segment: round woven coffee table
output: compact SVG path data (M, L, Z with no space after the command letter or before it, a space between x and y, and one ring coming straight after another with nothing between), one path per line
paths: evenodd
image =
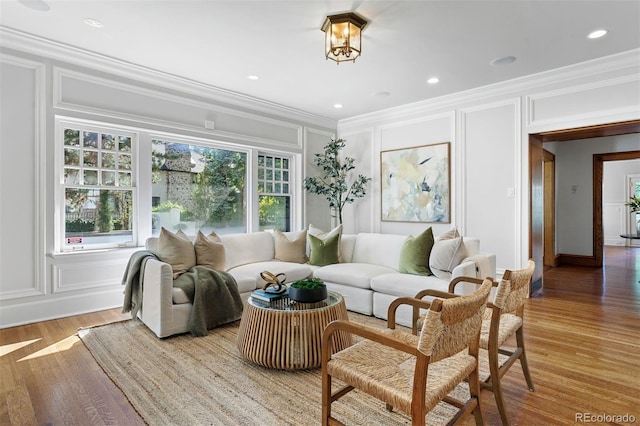
M340 294L329 291L327 299L316 303L298 303L286 297L266 303L257 301L250 297L240 323L237 345L241 354L246 358L265 367L290 370L315 368L321 366L321 349L322 333L327 324L335 320L348 318L345 302ZM351 336L346 333L336 333L333 342L333 351L337 352L351 345Z

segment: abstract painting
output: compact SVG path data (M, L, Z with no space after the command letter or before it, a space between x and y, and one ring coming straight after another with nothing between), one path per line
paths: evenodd
M381 151L381 217L382 221L450 223L450 142L386 151Z

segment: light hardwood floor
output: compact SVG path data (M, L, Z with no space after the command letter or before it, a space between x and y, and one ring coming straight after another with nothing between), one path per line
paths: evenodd
M607 247L604 269L565 267L550 270L545 273L544 294L528 300L525 316L527 353L536 389L534 393L527 390L519 364L515 364L503 379L508 410L512 424L529 425L561 425L581 423L576 416L612 416L629 414L635 417L636 425L640 422L640 249ZM135 425L144 423L120 391L103 372L75 334L78 328L129 318L117 309L0 330L0 425ZM486 425L500 424L493 394L483 390L481 403ZM625 424L613 418L611 424ZM465 419L465 424L473 424L473 419Z

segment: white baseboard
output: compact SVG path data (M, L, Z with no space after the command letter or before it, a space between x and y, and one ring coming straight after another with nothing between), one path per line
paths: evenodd
M28 300L23 303L19 303L3 304L0 310L0 328L5 328L49 320L120 307L123 305L123 287L119 286L115 288L89 294L67 295L61 297L49 298L38 300Z

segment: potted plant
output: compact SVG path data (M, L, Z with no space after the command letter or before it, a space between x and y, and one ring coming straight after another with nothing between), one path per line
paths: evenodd
M292 283L289 288L289 298L295 301L303 303L315 303L324 300L328 297L326 286L321 278L308 278L307 279L299 280Z
M640 213L640 197L635 195L630 197L630 202L624 204L630 208L630 213L634 215L633 220L635 220L636 226L636 232L639 237L640 235L640 221L638 217L638 213Z
M339 139L333 140L325 146L323 154L315 153L314 164L324 172L321 177L308 177L304 179L304 185L305 189L314 194L324 195L329 202L329 206L335 209L338 216L339 224L342 224L342 210L347 203L353 203L356 198L360 198L366 196L366 183L372 179L360 174L349 186L347 182L348 173L355 168L354 159L349 156L341 160L339 151L345 147L345 140Z

